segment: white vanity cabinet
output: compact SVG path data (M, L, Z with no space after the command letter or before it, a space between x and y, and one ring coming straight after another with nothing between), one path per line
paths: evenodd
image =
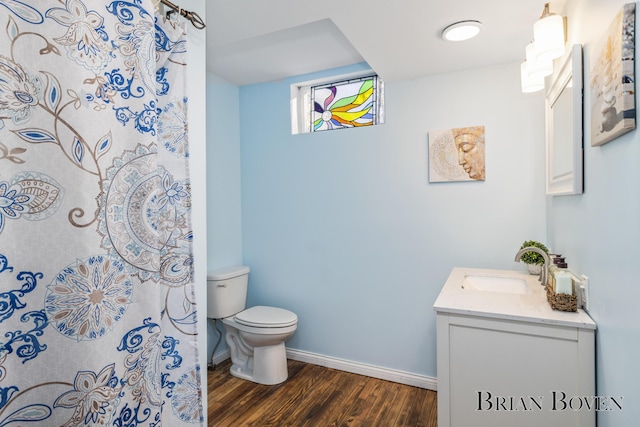
M594 427L596 418L594 323L585 312L571 313L552 311L538 282L524 273L495 270L485 270L456 268L452 272L435 304L437 328L438 422L438 427L473 427L477 426L506 427ZM494 276L499 273L520 277L530 286L526 293L514 294L463 289L460 284L466 274Z

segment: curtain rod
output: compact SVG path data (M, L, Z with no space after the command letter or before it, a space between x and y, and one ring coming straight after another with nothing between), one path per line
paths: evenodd
M168 0L160 0L161 3L167 6L173 10L166 13L168 17L172 12L176 11L182 16L191 22L196 29L202 29L206 26L204 22L200 16L196 12L188 11L182 8Z

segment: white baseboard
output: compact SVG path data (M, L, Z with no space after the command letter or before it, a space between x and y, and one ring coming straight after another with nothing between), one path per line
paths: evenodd
M432 377L386 368L351 361L299 350L287 348L286 352L289 359L300 361L343 371L367 376L403 384L436 391L437 389L437 379Z
M326 367L343 371L367 376L403 384L436 391L437 389L437 379L432 377L386 368L351 361L295 349L287 348L286 350L287 358L294 360ZM213 362L216 365L222 362L231 356L228 348L214 355Z
M219 364L224 361L230 357L230 351L228 348L224 350L217 353L213 356L213 364L215 365ZM212 360L208 360L208 364L210 364Z

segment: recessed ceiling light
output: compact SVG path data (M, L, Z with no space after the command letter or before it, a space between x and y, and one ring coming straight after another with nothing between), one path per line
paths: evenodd
M442 32L442 39L449 41L461 41L470 39L478 35L482 27L482 23L478 21L472 20L463 21L457 22L446 27Z

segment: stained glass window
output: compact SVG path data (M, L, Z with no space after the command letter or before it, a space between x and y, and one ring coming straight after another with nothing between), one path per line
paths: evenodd
M375 125L382 122L381 82L376 75L312 86L310 91L311 109L310 116L311 120L310 127L311 132Z

